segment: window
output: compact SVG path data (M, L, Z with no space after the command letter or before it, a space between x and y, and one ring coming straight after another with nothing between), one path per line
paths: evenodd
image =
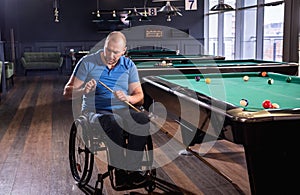
M244 25L243 33L242 46L242 55L240 55L244 58L253 59L257 56L255 56L256 52L256 20L257 10L256 8L252 8L244 11L244 17L243 21Z
M217 15L213 15L209 17L209 24L210 22L209 29L209 50L208 48L209 53L216 56L217 54L218 56L218 19Z
M282 3L281 5L273 6L265 6L264 15L264 32L263 55L263 59L267 60L278 61L282 61L283 45L283 32L284 10L284 6Z
M233 11L215 12L208 11L210 8L219 2L218 0L210 1L212 0L206 0L205 4L207 12L205 15L206 19L205 25L205 29L209 29L207 33L205 33L205 42L208 46L204 45L208 54L225 56L226 60L235 59L260 59L276 61L282 61L283 36L284 8L284 1L264 0L225 0L224 3L228 4L237 9Z
M223 56L226 56L227 59L234 59L235 53L235 28L235 12L233 11L229 11L231 12L225 12L224 15L224 22L223 26L224 32L223 31L224 37L224 41L223 39L224 45L223 45L224 47Z

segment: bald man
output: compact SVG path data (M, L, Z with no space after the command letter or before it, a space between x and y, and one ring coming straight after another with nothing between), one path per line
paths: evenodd
M143 153L150 127L148 116L142 112L138 112L128 106L125 102L128 102L134 105L142 105L144 97L137 69L132 60L124 56L126 49L126 38L122 32L114 31L109 34L106 39L104 44L104 48L92 54L87 55L80 59L68 81L64 88L63 96L68 99L82 98L81 112L86 115L92 124L99 124L99 131L104 131L109 138L107 142L110 157L109 162L110 166L114 167L115 179L115 184L117 188L126 185L140 185L145 182L145 178L140 169ZM128 145L126 149L123 148L124 139L123 134L124 130L129 133ZM113 93L98 82L100 81L113 90Z

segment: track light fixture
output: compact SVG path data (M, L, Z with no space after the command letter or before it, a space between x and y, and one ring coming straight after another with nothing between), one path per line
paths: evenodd
M53 1L54 15L54 22L58 23L59 21L59 0L55 0Z
M142 17L138 20L141 21L151 21L151 20L148 16L147 10L145 8L144 11L142 14Z
M142 16L137 10L135 6L132 12L130 9L127 16L128 17L124 20L133 20L137 17L142 17Z
M97 0L97 8L96 15L99 19L101 17L99 7L99 0Z
M211 8L210 11L228 11L235 10L229 5L224 3L224 0L220 0L219 4L216 5Z
M167 15L167 21L171 21L171 16L182 16L181 11L180 13L180 9L179 9L174 6L172 6L170 2L172 0L168 0L164 6L160 8L157 12L164 13ZM159 2L161 0L155 0L157 1L153 1L155 2Z

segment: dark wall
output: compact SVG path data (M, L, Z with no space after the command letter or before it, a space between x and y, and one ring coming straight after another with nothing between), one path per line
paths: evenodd
M57 50L66 53L70 48L75 47L84 50L88 50L97 42L105 37L108 32L102 32L97 30L96 24L92 22L94 15L91 13L97 10L97 0L59 0L59 22L54 22L54 15L53 0L0 0L0 27L2 36L2 40L5 44L5 56L6 60L12 60L13 56L11 53L12 47L15 47L15 60L18 61L24 51L48 51ZM202 41L203 39L203 2L198 0L198 10L192 11L184 11L184 1L172 1L170 4L181 7L182 17L179 16L173 17L171 22L167 22L165 14L159 12L157 16L150 17L152 22L140 22L136 21L132 23L133 26L142 25L161 25L183 30L187 32L196 39ZM144 0L99 0L99 4L100 10L122 10L135 7L143 8ZM166 3L160 2L154 3L150 0L148 0L146 7L161 7ZM10 44L13 39L14 44Z

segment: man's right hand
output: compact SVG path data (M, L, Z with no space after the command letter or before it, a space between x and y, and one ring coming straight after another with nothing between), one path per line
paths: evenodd
M95 91L97 84L96 80L94 79L92 79L86 83L84 89L84 93L87 94L91 92Z

